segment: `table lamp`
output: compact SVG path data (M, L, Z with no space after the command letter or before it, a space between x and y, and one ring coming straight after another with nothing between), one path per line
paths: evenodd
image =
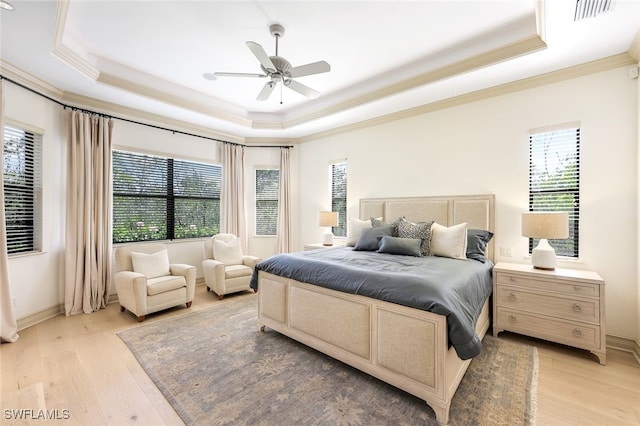
M333 233L330 227L337 226L338 222L338 212L328 211L320 211L319 214L319 226L328 228L323 235L323 245L328 246L333 246Z
M565 239L569 237L568 222L568 212L526 212L522 214L522 236L530 238L540 238L538 246L532 250L532 256L531 261L534 268L548 270L554 270L556 266L556 254L554 248L548 244L547 239Z

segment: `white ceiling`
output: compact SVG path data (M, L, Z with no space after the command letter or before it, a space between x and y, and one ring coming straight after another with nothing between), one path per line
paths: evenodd
M336 1L123 1L75 0L59 1L8 0L15 6L13 11L0 10L2 75L22 71L59 89L64 102L116 113L126 111L128 118L147 117L149 113L168 118L167 123L210 129L240 140L259 138L299 138L323 131L630 51L640 25L640 0L615 0L613 11L574 23L575 0L526 0ZM267 102L255 100L266 80L255 78L219 78L214 81L204 79L201 74L216 71L261 73L259 63L245 44L246 40L260 43L269 55L275 55L275 40L268 31L273 22L285 26L285 33L279 42L279 54L296 66L325 59L331 66L331 72L297 79L321 93L317 99L308 99L290 89L275 90ZM134 109L124 110L111 104Z

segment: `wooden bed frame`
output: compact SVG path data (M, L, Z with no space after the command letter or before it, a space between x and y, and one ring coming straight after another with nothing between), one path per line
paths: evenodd
M261 331L266 326L418 397L426 401L434 411L438 422L444 424L448 423L452 398L470 362L459 359L454 349L448 347L446 317L432 313L370 298L336 291L259 271L258 320ZM495 203L494 194L464 196L361 199L360 204L360 218L381 217L390 222L402 216L413 222L432 220L447 226L467 222L469 228L484 229L494 232ZM489 327L489 304L487 300L477 323L476 331L482 338ZM491 242L487 250L487 257L494 260L494 248Z

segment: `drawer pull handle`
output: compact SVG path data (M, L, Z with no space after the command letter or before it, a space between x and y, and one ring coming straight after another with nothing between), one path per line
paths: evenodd
M577 292L580 292L582 288L578 286L574 286L574 290Z
M578 303L574 303L572 306L572 310L575 312L581 312L582 310L582 308L580 304Z
M510 282L514 282L517 280L513 277L509 277Z
M509 295L509 299L511 300L515 300L516 298L516 294L513 292L512 291Z
M573 331L573 335L576 337L582 337L582 333L581 329L577 328L576 327Z
M513 323L514 323L518 320L517 319L515 315L510 315L509 317L509 321Z

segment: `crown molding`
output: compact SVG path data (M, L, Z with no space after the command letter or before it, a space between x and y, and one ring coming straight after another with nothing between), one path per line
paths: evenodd
M283 128L286 129L333 114L339 113L377 100L432 83L508 60L546 48L546 44L539 35L534 35L516 42L494 49L436 69L406 80L387 86L383 88L329 107L304 116L290 120L284 123Z
M42 94L47 96L55 100L60 101L64 93L63 91L52 85L32 75L25 72L11 64L0 58L0 73L1 75Z
M598 60L548 73L500 85L454 97L404 110L398 112L316 133L299 138L300 143L303 143L390 122L457 106L490 98L533 88L545 85L634 64L634 60L629 53L623 53Z
M130 81L108 73L101 72L97 82L117 88L165 103L187 109L191 111L200 113L210 117L225 121L245 127L251 127L253 121L234 114L225 112L217 108L200 103L192 101L182 96L178 96Z
M245 143L245 139L239 136L227 133L216 131L208 127L201 126L161 115L147 112L113 103L103 101L93 98L80 95L70 92L65 92L63 98L64 103L71 104L84 108L89 108L93 109L117 119L121 116L123 120L137 120L152 126L171 127L177 130L191 133L205 137L222 140L223 141L239 143Z
M63 40L70 0L59 0L57 3L54 25L53 41L51 51L53 55L65 63L89 77L94 81L98 79L100 72L95 66L80 56L71 48L64 44Z
M628 53L629 53L630 57L633 58L636 62L640 62L640 28L639 28L635 36Z

